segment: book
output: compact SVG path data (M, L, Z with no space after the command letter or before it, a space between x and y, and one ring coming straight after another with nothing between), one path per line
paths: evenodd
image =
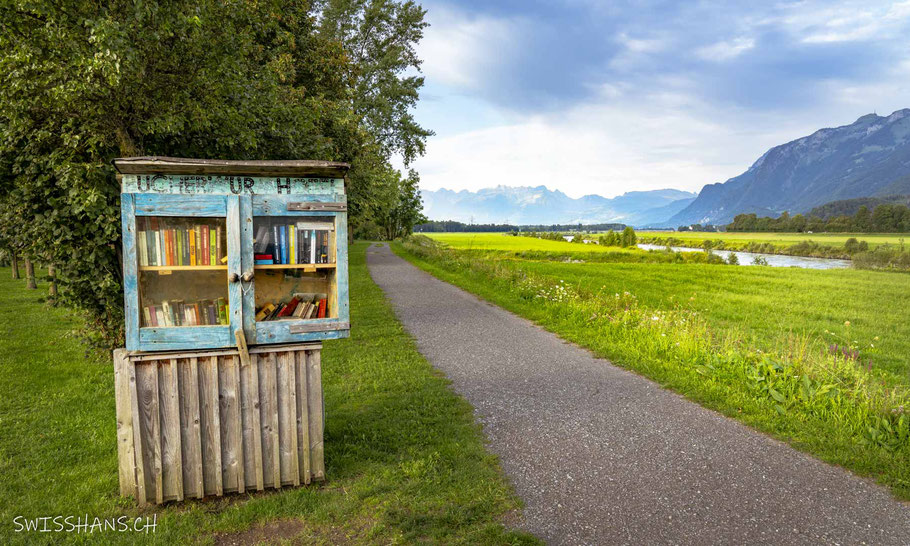
M216 301L218 320L219 324L228 324L227 306L224 298L218 298Z
M209 226L204 224L200 228L201 241L202 239L201 251L202 265L210 265L209 256Z
M198 265L197 263L196 240L196 232L195 227L189 230L188 238L189 240L189 265L194 266Z
M317 316L317 318L325 318L326 316L326 306L327 300L325 299L320 299L319 302L319 308Z
M160 327L168 326L166 322L163 308L155 305L156 321L156 326L162 326Z
M196 244L196 265L203 265L202 256L202 226L197 224L194 228Z
M254 260L254 265L273 265L275 260L271 259L256 259L258 260Z
M220 225L216 227L215 247L216 249L216 259L214 263L220 265L222 262L223 253L222 242L222 229Z
M281 264L288 264L288 249L287 230L287 226L282 225L279 226L280 248Z
M150 308L147 306L143 308L143 317L145 326L151 326L152 324Z
M288 247L289 245L288 255L290 264L297 264L297 262L296 230L294 225L287 226L289 242Z
M219 258L217 254L217 243L218 245L217 237L218 229L212 229L210 226L209 231L210 236L209 249L209 265L219 265Z
M295 310L299 303L299 298L293 297L277 316L280 317L286 317L292 315L293 311Z
M176 244L175 247L175 261L176 265L180 266L185 265L184 262L183 243L182 230L174 230L175 240Z
M140 268L149 265L148 257L147 240L146 231L138 231L136 239L137 253L138 260Z
M268 303L264 306L256 313L255 318L256 321L262 321L274 311L275 307L272 303Z
M279 229L278 225L272 225L272 242L271 244L272 252L276 264L281 264L280 250Z
M267 252L269 241L268 228L265 226L258 226L253 247L255 254L263 254Z
M309 240L310 244L310 254L308 263L312 264L316 264L316 251L315 230L310 230L310 236Z

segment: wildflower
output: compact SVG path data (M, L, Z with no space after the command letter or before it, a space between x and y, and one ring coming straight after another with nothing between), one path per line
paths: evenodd
M849 320L847 321L845 321L844 324L845 327L849 327L851 324Z

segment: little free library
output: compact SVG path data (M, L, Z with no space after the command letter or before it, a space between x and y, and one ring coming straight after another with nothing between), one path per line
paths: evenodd
M143 504L302 484L324 479L321 341L349 336L346 176L348 164L322 161L238 161L151 157L114 159L121 187L126 348L114 351L120 485L122 496L133 496Z

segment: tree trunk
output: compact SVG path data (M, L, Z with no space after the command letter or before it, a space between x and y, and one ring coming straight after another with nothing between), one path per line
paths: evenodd
M12 272L12 279L17 280L21 278L19 272L18 255L14 252L10 253Z
M25 265L27 285L26 286L27 289L37 289L37 287L34 270L34 264L29 258L25 258Z
M56 274L54 265L48 265L49 287L49 298L52 300L56 300L58 293Z

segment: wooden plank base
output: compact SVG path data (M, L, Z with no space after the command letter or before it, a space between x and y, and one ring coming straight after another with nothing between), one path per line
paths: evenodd
M121 348L114 352L117 404L119 474L121 496L134 496L141 506L206 496L299 485L324 480L322 424L321 343L249 348L252 357L245 363L238 351L218 350L207 352L152 354L131 354Z

